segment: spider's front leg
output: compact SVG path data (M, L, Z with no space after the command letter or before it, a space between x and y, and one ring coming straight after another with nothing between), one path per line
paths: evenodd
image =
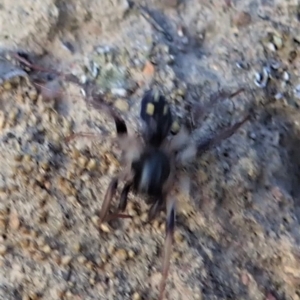
M205 105L197 103L195 106L192 110L192 116L191 114L193 124L198 123L203 120L204 116L211 112L212 110L216 105L219 101L233 98L245 90L242 88L232 93L227 92L223 91L215 93L211 96L209 101L210 102Z
M124 186L121 193L120 200L119 204L118 209L123 212L126 209L127 205L127 201L129 192L132 186L132 181L128 181Z
M235 123L234 125L222 131L213 137L205 140L199 143L197 147L197 153L201 155L203 153L218 145L221 141L226 139L230 137L246 122L251 118L248 114L247 116L243 118L240 122Z
M221 141L230 137L246 122L251 118L248 114L247 116L242 119L242 121L236 123L232 126L222 131L216 135L212 137L210 137L201 141L195 142L193 142L181 152L178 154L176 158L178 163L182 165L189 163L194 160L197 156L201 155L205 152L208 151L214 147L216 147Z
M175 224L176 214L176 199L171 195L169 195L167 199L167 210L166 231L166 236L165 240L163 256L162 269L162 278L160 283L159 292L159 300L163 300L165 289L167 279L169 270L172 248L174 237Z
M131 218L131 216L125 214L121 214L117 212L120 211L124 211L126 207L127 203L127 197L132 183L132 173L127 169L129 168L125 168L125 170L116 177L113 178L110 183L107 189L101 209L99 217L99 224L100 224L105 221L108 221L115 218ZM117 191L118 183L121 181L126 181L126 182L122 191L118 208L116 212L109 215L108 215L110 204Z

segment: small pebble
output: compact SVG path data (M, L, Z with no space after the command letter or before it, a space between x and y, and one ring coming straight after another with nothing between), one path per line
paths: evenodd
M253 140L257 139L255 138L257 137L255 132L251 132L249 135L249 137Z
M171 132L174 134L177 134L179 132L180 128L180 123L179 125L178 121L174 121L171 128Z
M19 217L17 211L13 209L10 214L9 221L9 227L13 230L18 230L20 226L20 222Z
M95 159L90 159L87 165L87 169L90 171L92 171L96 169L97 165L97 163Z
M70 261L71 263L72 257L70 256L66 255L62 257L61 260L61 264L64 266L69 265Z
M99 222L99 217L97 216L92 216L91 220L94 225L97 226L98 226Z
M128 258L128 254L126 250L124 249L118 249L115 253L116 258L120 261L124 261Z
M132 297L132 300L141 300L141 295L140 297L139 293L135 292Z
M135 252L133 250L129 250L128 253L128 257L132 259L135 255Z
M145 76L149 76L151 77L153 76L155 72L155 68L153 64L149 61L148 60L145 64L144 68L143 69L143 73Z
M65 296L68 298L72 299L73 295L71 291L69 289L67 292L66 290Z
M12 88L12 86L10 82L6 82L3 84L3 88L6 90L11 90Z
M126 97L127 95L127 91L125 89L121 88L113 88L112 90L111 88L111 93L116 96L121 97Z
M42 250L44 251L42 252L49 254L51 251L51 249L49 245L45 245Z
M78 253L81 249L81 246L79 242L75 242L73 245L73 247L72 247L74 252Z
M119 99L115 101L114 106L121 111L125 112L128 111L129 107L129 105L126 100L120 99Z
M37 89L31 89L28 93L29 98L33 101L37 100L38 96L38 94L36 90Z
M88 162L88 160L85 156L81 156L78 160L78 163L81 168L85 168Z
M0 245L0 255L4 255L7 251L7 247L4 245Z
M252 19L251 20L251 15L249 13L242 11L240 12L238 12L233 19L233 23L238 27L244 27L250 24Z
M108 233L110 232L110 230L109 226L103 223L100 225L100 228L103 232Z
M84 264L87 260L85 256L81 255L77 258L77 259L80 264Z
M267 45L270 51L275 52L276 52L276 47L273 43L269 42L271 43L267 43L269 44Z
M283 98L283 94L279 92L280 93L276 93L274 97L276 100L279 100Z
M296 86L294 90L295 95L299 100L300 98L300 84Z
M287 82L288 80L289 82L290 77L288 72L285 71L283 74L283 80Z
M276 35L274 35L273 38L273 43L275 44L276 48L277 49L281 49L283 46L283 42L282 38Z

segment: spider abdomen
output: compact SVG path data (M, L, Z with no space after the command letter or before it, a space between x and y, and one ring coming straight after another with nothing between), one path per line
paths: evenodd
M133 185L135 190L140 193L148 194L150 196L160 196L162 193L163 186L170 174L170 162L168 158L164 152L160 150L156 149L154 150L148 151L143 154L138 161L133 162L132 167L135 173Z

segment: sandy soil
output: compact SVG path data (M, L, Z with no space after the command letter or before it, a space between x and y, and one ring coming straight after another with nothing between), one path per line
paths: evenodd
M168 98L180 123L186 121L188 103L208 103L211 95L221 89L232 92L243 86L246 91L233 99L225 99L200 123L192 138L199 138L211 135L238 121L249 111L252 117L235 135L198 159L189 171L192 180L190 197L180 197L174 246L165 299L246 299L261 300L300 299L300 187L299 129L300 82L299 75L300 9L295 1L263 0L226 0L199 1L195 0L101 1L90 0L4 1L0 3L1 39L2 56L8 58L5 50L24 51L41 55L34 61L40 65L76 75L80 79L95 78L98 88L121 112L132 130L137 129L140 100L145 90L156 85ZM49 73L35 72L30 80L15 78L21 75L19 67L9 71L2 59L0 74L2 81L0 97L0 200L0 297L7 300L62 299L157 299L165 224L164 212L150 225L146 220L148 207L140 198L130 195L127 212L133 216L133 220L117 220L103 227L99 233L97 225L99 211L109 180L119 171L118 152L111 144L110 139L101 137L105 132L114 137L114 124L100 111L87 104L78 86ZM95 133L99 138L92 139L82 138L66 144L65 137L79 131ZM137 5L147 5L149 18ZM37 78L44 80L40 85L33 85ZM42 97L38 89L46 83ZM55 97L51 91L63 90ZM10 61L16 63L11 54Z

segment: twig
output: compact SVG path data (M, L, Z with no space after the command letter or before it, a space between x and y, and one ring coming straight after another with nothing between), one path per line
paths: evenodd
M27 60L19 55L15 53L13 53L12 56L20 62L24 64L26 66L34 70L42 72L53 73L59 76L65 75L64 74L55 70L49 69L44 68L33 64L31 63Z
M172 41L173 39L173 37L155 20L154 19L146 10L144 7L139 6L138 8L141 14L145 19L147 21L158 31L164 34L169 41Z

